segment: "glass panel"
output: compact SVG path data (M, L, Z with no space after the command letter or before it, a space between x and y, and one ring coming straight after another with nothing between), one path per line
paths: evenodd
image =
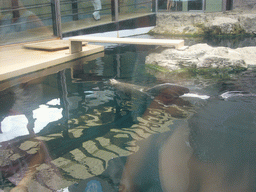
M96 26L101 25L112 22L111 15L111 6L109 1L102 1L98 0L92 1L94 0L88 1L68 1L62 0L61 3L62 29L63 33L67 33L72 31L81 30L85 28L93 27Z
M94 0L88 1L66 1L62 0L61 3L62 27L62 30L64 34L69 32L81 30L81 31L76 34L83 34L82 30L87 28L94 27L98 27L96 26L102 25L102 30L108 30L108 26L104 26L105 24L109 24L115 21L115 1ZM117 17L119 21L126 20L139 17L146 16L152 12L152 1L118 1L119 4L118 15ZM116 27L110 27L110 30L116 30Z
M166 73L151 64L145 64L145 58L156 49L151 46L136 46L128 45L105 48L105 55L95 55L90 58L85 57L78 60L63 64L56 69L48 69L0 83L0 98L1 130L0 138L1 184L4 189L8 189L18 186L39 191L54 190L78 191L93 187L97 187L105 191L115 191L132 188L136 191L144 190L149 191L161 191L163 187L172 188L188 187L193 191L198 191L198 182L212 179L215 188L219 178L230 184L218 187L224 190L235 187L239 187L239 191L244 191L244 186L253 187L255 177L255 142L254 138L255 130L255 73L255 69L242 73L231 74L232 82L226 77L230 74L220 74L213 70L210 75L206 76L189 71L174 75ZM236 91L236 81L243 86L247 86L252 93L244 91ZM199 184L207 190L211 185ZM242 175L244 181L235 180ZM177 177L179 182L175 182Z
M1 0L1 5L0 16L1 20L0 24L0 44L20 43L20 42L37 40L49 38L52 38L52 20L50 3L46 0L39 3L27 1L15 0Z
M25 49L23 45L14 43L38 41L51 36L58 23L53 13L58 13L54 6L57 1L17 1L0 0L1 11L0 86L0 191L12 191L101 192L160 192L164 191L191 192L210 192L214 191L256 192L256 98L255 19L255 10L245 8L243 3L236 11L224 11L238 6L239 2L214 0L196 1L159 1L157 6L155 1L137 0L120 0L116 16L113 1L86 1L60 0L61 25L63 36L84 35L91 33L109 38L113 33L97 33L119 29L136 28L136 30L119 30L120 34L129 34L119 39L128 38L153 40L166 39L184 39L185 47L180 48L146 45L99 43L95 44L90 42L83 47L86 53L91 53L90 47L104 46L104 50L85 57L76 58L80 53L69 54L69 41L56 39L42 42L47 44L56 45L55 50L40 50ZM156 34L148 33L152 27L148 27L151 19L155 17L156 10L157 20ZM221 29L235 32L236 35L221 35ZM220 12L211 14L202 12L202 6L208 12ZM46 59L51 54L53 65ZM192 33L201 28L199 36ZM31 63L44 68L30 67ZM213 27L206 28L212 21ZM47 61L37 62L44 57ZM243 36L245 30L251 32ZM137 26L148 26L142 29ZM248 8L252 1L248 0ZM206 36L201 33L206 30ZM243 21L243 25L236 24Z
M122 2L118 4L120 4L120 9L119 11L120 15L120 19L126 19L143 16L146 14L147 16L147 14L152 12L152 1L146 0L127 0Z
M196 10L202 10L203 2L202 0L198 1L192 0L159 0L158 3L158 7L159 11L164 12L166 11L171 12L183 11Z
M202 0L195 0L191 1L188 1L188 10L203 10L203 5Z

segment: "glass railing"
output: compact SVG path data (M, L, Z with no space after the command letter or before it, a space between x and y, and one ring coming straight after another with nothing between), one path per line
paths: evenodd
M0 45L39 40L59 37L60 39L64 33L67 36L88 33L82 30L115 22L121 22L124 20L135 19L159 12L197 11L214 12L223 10L222 0L215 1L211 0L139 0L113 0L109 1L105 0L92 0L88 1L74 0L44 0L39 3L31 2L27 0L23 2L20 0L2 0L0 7ZM145 22L139 19L135 22ZM78 31L78 33L70 33L74 31ZM126 26L122 28L127 28L132 26Z
M139 0L117 1L96 0L86 1L79 1L74 0L70 1L64 0L44 0L39 4L28 2L21 2L21 0L6 0L2 2L0 13L0 45L24 42L57 37L62 37L62 34L69 32L106 24L127 19L135 18L152 13L152 1L145 0L137 1Z
M2 2L0 13L0 45L14 43L18 43L26 41L39 40L44 38L48 38L52 37L52 24L51 3L48 1L43 1L39 4L31 4L33 3L28 4L24 3L19 0L15 0L9 1L6 0Z
M69 1L63 0L61 1L60 2L61 12L61 16L62 32L65 33L72 31L80 30L86 28L95 26L111 22L111 6L110 2L102 1L98 0L92 1Z

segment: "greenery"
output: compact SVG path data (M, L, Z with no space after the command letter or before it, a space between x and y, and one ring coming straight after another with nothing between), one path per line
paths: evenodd
M146 68L155 70L159 72L168 73L172 73L167 69L158 65L149 64L145 64L146 66Z

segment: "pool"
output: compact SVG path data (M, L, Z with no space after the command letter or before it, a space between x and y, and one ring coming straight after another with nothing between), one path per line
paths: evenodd
M253 98L256 93L256 72L253 68L238 74L233 74L231 78L226 79L204 78L200 76L170 79L157 79L145 64L145 58L149 52L153 50L155 46L110 46L105 51L105 55L89 61L77 60L75 64L56 73L13 85L7 86L0 92L1 102L1 132L0 136L1 164L1 183L2 189L9 190L20 182L28 187L28 191L67 191L70 185L70 191L85 191L91 189L90 185L96 187L100 191L118 191L121 177L127 177L123 169L126 165L128 170L137 175L138 182L149 175L161 183L173 183L167 179L161 177L167 173L163 172L160 176L153 172L147 173L145 168L137 174L133 161L146 166L150 158L162 161L166 155L158 155L155 149L151 151L151 146L156 147L171 154L175 152L164 148L162 142L175 135L172 141L174 146L180 144L178 138L188 134L188 129L182 129L193 114L208 103L209 98L218 98L223 93L230 91L238 91L245 89L252 94L249 98ZM208 154L210 149L197 143L187 140L186 147L196 146L200 154L198 159L204 162L204 173L214 168L205 165L207 161L216 160ZM220 132L212 139L213 143L207 145L220 146L215 143L227 140ZM251 128L253 143L239 146L237 142L238 149L243 151L243 147L254 146L254 136L255 129ZM157 87L163 84L176 92L170 91L159 97L163 87ZM132 154L139 154L144 149L146 145L146 156L133 156L127 160ZM197 130L192 133L198 133L210 134L201 130ZM197 184L192 191L204 188ZM254 169L254 161L247 165ZM151 190L160 191L159 190L154 184ZM239 170L241 175L252 174L245 172ZM212 176L209 181L218 183ZM167 157L169 163L176 160ZM255 121L255 117L253 116L248 121ZM219 148L213 148L217 155ZM175 149L182 151L181 145ZM222 163L217 169L224 168ZM192 168L199 166L197 161L192 162L198 164ZM249 139L245 132L245 140ZM206 139L201 143L207 143ZM237 151L237 157L241 153ZM238 179L232 177L232 181ZM231 166L227 168L234 170Z

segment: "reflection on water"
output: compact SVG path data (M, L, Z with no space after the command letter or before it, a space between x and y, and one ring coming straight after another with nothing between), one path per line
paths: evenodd
M76 65L55 74L7 88L1 92L0 111L1 118L0 151L1 187L6 190L51 191L61 190L82 191L96 189L104 191L244 191L255 191L255 103L256 88L255 83L255 70L251 69L228 80L205 79L201 76L187 79L159 80L147 71L144 64L147 53L151 49L144 46L123 46L106 49L105 55L87 63L82 63L78 61Z
M43 98L43 89L42 84L35 84L22 84L18 86L13 87L3 92L2 94L5 99L1 101L2 107L1 105L2 110L1 121L1 130L0 141L2 142L7 141L13 139L18 136L26 135L28 134L33 135L41 130L50 122L58 120L62 117L61 113L62 109L54 108L49 107L49 105L58 105L57 99L49 101L46 103L42 103Z

